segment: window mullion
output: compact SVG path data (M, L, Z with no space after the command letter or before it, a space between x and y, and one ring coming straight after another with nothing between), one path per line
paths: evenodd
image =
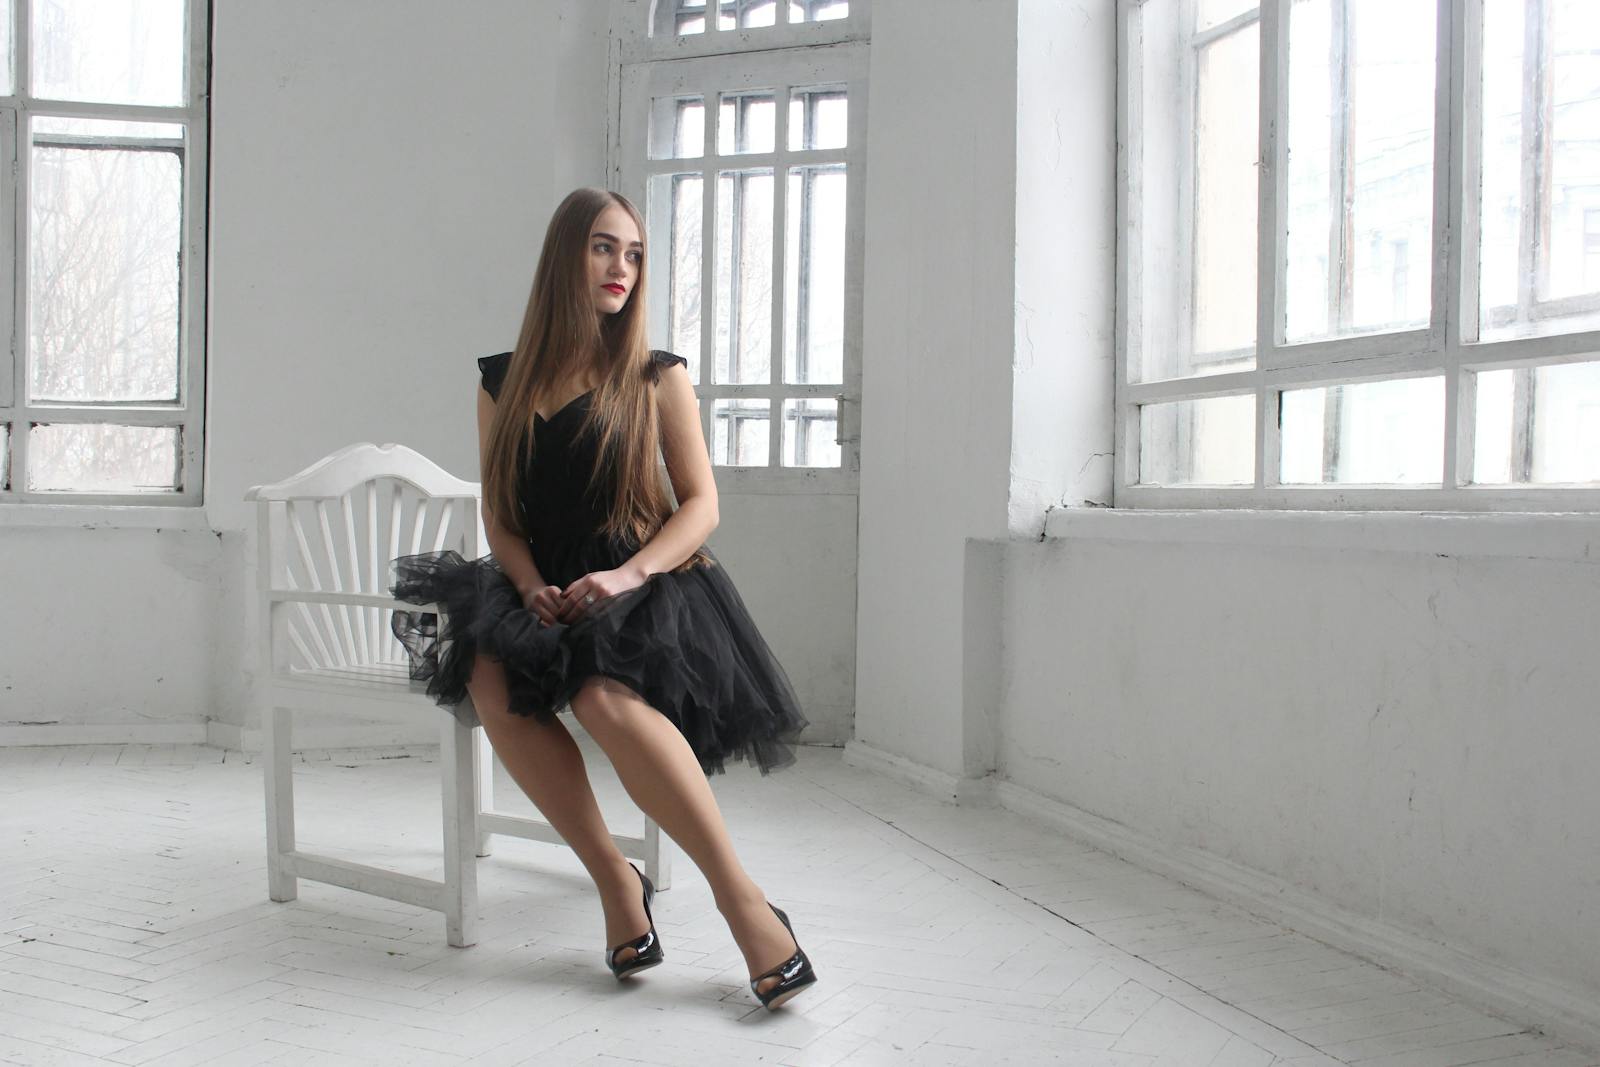
M1463 223L1467 206L1465 170L1465 142L1473 125L1470 114L1473 96L1466 88L1468 82L1465 25L1471 0L1439 0L1435 89L1434 207L1432 221L1431 317L1434 342L1443 359L1444 385L1442 487L1450 491L1470 479L1475 396L1471 376L1461 374L1461 323L1468 310L1461 304L1468 240L1477 241Z
M1277 392L1268 384L1267 369L1277 365L1280 335L1285 319L1287 256L1287 155L1284 135L1287 106L1284 95L1288 65L1288 21L1290 0L1263 0L1261 11L1258 122L1259 153L1258 180L1257 318L1255 486L1261 488L1277 484L1281 446Z
M1548 94L1543 63L1544 38L1540 0L1529 0L1524 22L1521 177L1521 210L1519 222L1518 322L1530 322L1542 287L1538 281L1541 272L1544 204L1542 172L1545 168L1547 137L1541 122L1544 112L1543 102Z
M787 206L787 166L789 101L791 92L788 78L780 78L774 86L773 158L770 278L770 337L768 345L768 381L775 387L784 383L784 346L786 239L785 213ZM782 467L783 414L784 400L780 397L770 402L768 464L773 467Z
M1347 0L1330 0L1330 97L1333 112L1330 133L1329 201L1330 205L1328 320L1330 336L1347 334L1352 313L1350 276L1352 221L1349 210L1353 200L1353 169L1350 158L1353 132L1351 88L1354 80L1350 68L1354 17Z

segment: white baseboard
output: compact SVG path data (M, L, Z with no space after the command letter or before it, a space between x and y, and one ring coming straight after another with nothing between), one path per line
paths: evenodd
M291 742L293 750L433 745L440 743L437 724L421 723L390 723L381 721L368 723L359 722L324 724L296 722L292 728ZM259 753L262 749L262 731L255 727L243 727L237 724L213 721L206 724L206 743L218 748L248 753Z
M0 747L27 746L133 744L207 744L207 724L199 722L154 723L110 722L106 723L15 725L0 726Z
M1397 971L1515 1021L1540 1029L1553 1038L1600 1051L1600 999L1466 954L1413 933L1351 912L1271 875L1245 867L1199 849L1174 846L1010 782L989 778L968 781L854 740L845 747L844 763L880 772L949 802L968 794L1051 825L1071 837L1372 962Z
M857 740L850 740L843 745L842 763L874 772L896 779L947 802L970 807L996 806L998 802L995 789L998 779L992 773L981 778L963 778L925 765Z

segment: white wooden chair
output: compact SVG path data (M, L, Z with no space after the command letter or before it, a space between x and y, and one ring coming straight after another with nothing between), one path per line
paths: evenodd
M469 697L450 715L438 706L409 675L406 654L389 625L394 610L443 612L440 605L417 606L396 600L389 593L390 561L403 554L452 548L468 559L478 558L483 538L478 484L459 480L404 445L359 443L337 451L282 482L250 488L244 499L257 503L260 689L270 900L296 900L299 879L313 880L444 912L449 945L474 945L477 908L475 856L489 856L494 833L561 845L566 843L547 821L493 810L494 753ZM445 879L438 881L296 849L292 779L291 712L303 708L393 720L436 719L440 725ZM641 860L658 890L670 887L669 857L657 824L646 816L643 836L611 835L624 855Z

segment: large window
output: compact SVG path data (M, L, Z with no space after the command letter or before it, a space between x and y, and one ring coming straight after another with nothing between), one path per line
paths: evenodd
M1600 3L1576 0L1123 0L1120 47L1122 175L1117 497L1119 505L1533 509L1600 509Z
M197 0L0 0L0 46L5 56L0 113L0 153L13 164L0 171L0 208L7 213L0 264L0 335L12 340L0 350L0 504L199 504L202 466L202 302L206 97L206 4Z
M637 61L623 64L620 138L621 186L645 208L652 252L651 334L687 359L700 396L711 457L731 487L816 487L836 492L858 470L855 399L859 396L861 225L865 79L864 6L861 2L721 2L721 28L707 31L707 3L655 0L646 33L623 43Z

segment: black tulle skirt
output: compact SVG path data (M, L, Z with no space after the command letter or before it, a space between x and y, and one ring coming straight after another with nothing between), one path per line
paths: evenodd
M726 761L745 759L765 774L795 762L793 745L807 724L789 680L755 625L733 583L713 555L711 564L652 575L641 586L596 601L574 622L546 625L523 605L520 595L492 555L471 561L449 550L398 557L391 564L391 593L405 603L443 605L446 620L442 633L437 613L395 611L391 628L407 653L412 686L459 716L476 655L483 652L504 665L510 711L551 722L590 677L603 676L622 682L679 728L707 775L724 772ZM549 583L564 586L586 573L618 567L630 554L597 537L575 542L539 568Z

